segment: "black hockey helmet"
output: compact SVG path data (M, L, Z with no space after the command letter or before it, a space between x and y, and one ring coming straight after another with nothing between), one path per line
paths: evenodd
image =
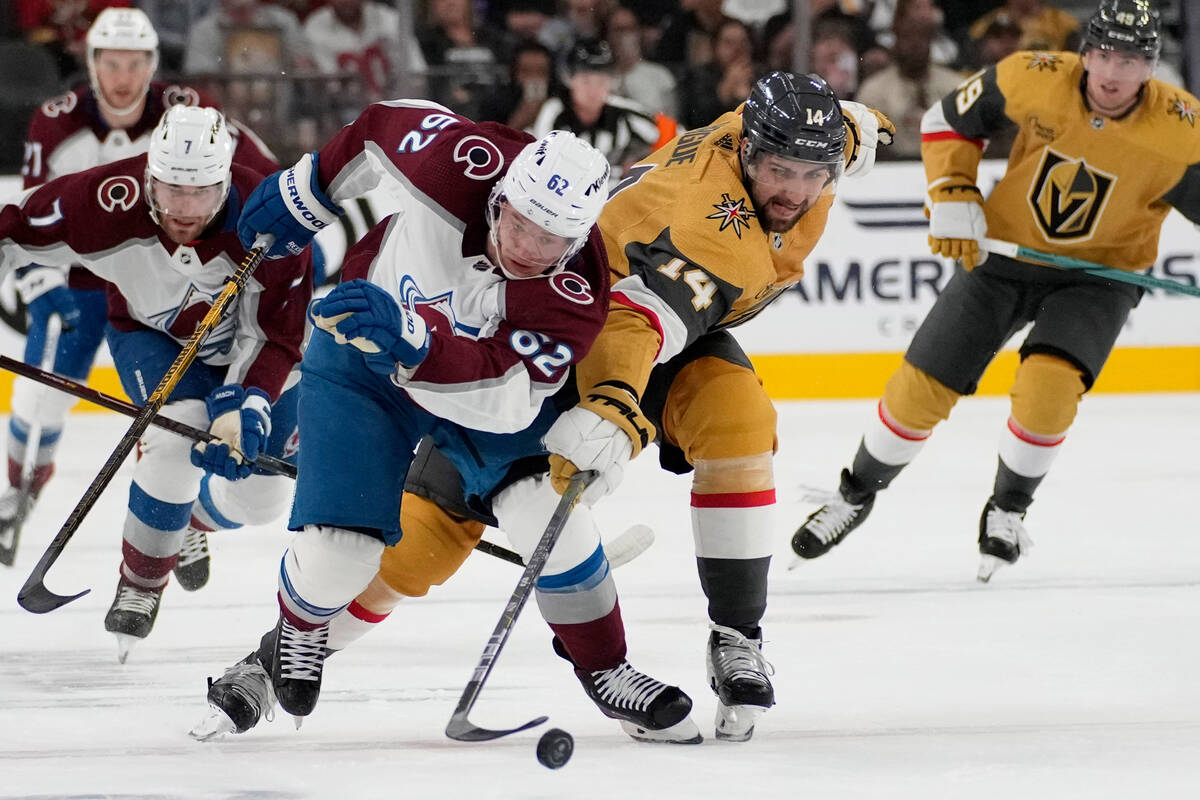
M759 153L771 153L787 158L822 163L842 163L847 134L840 104L827 82L816 74L800 76L784 71L775 71L759 79L753 87L743 109L743 137L749 140L745 155L747 161Z
M567 52L564 67L567 76L573 75L579 72L613 72L615 68L615 58L609 45L604 39L589 39L579 41Z
M1161 48L1160 31L1161 26L1158 12L1148 0L1101 0L1098 8L1087 22L1083 36L1081 53L1093 49L1102 49L1139 54L1150 60L1157 59Z

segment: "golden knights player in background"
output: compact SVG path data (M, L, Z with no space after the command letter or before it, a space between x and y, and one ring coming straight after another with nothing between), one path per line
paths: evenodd
M1172 206L1194 222L1200 222L1200 105L1192 94L1150 78L1160 50L1158 15L1145 0L1104 0L1087 24L1081 53L1017 52L971 78L927 112L922 125L932 252L961 260L961 266L913 338L900 369L891 377L850 469L841 473L840 498L815 511L794 535L792 546L800 556L813 559L828 551L866 518L876 497L919 452L936 424L947 417L959 397L975 392L979 378L1004 342L1028 322L1034 323L1020 350L1020 363L1011 391L1011 415L1003 432L993 493L985 504L979 527L980 581L987 581L998 567L1013 562L1031 545L1022 523L1036 489L1057 455L1084 392L1091 388L1141 290L1129 285L1027 263L980 251L980 240L987 236L1128 271L1144 270L1155 262L1161 224ZM1006 174L985 201L975 181L984 140L1014 126L1018 127Z
M873 163L877 140L890 144L891 122L858 103L840 103L822 78L775 72L758 81L740 113L727 113L708 126L687 132L629 170L613 191L599 221L614 279L608 322L587 356L576 366L580 403L564 413L544 438L557 487L579 468L601 472L584 497L586 503L613 490L627 461L658 436L661 466L678 474L694 470L691 510L698 568L712 622L707 663L710 685L718 696L717 738L743 741L751 737L756 717L775 702L759 624L766 607L768 565L773 547L770 517L775 501L772 458L776 446L775 411L750 362L726 328L745 322L801 278L804 261L820 237L842 172L861 172Z

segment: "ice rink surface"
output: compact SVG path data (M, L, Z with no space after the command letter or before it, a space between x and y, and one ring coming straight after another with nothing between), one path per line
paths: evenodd
M964 400L919 458L878 501L872 518L831 554L788 572L790 532L814 506L803 501L802 483L832 488L874 406L869 401L781 404L776 556L765 628L778 702L745 745L711 738L714 699L704 677L705 609L694 567L687 501L690 480L661 473L646 456L635 463L618 495L597 508L609 535L642 521L658 532L654 548L616 572L634 665L691 693L706 742L696 746L638 745L590 705L567 666L549 649L549 633L530 604L471 715L478 725L507 728L543 713L575 736L575 757L560 771L536 763L534 745L545 726L490 743L464 744L445 739L442 729L520 572L516 567L477 553L447 586L403 606L375 632L328 662L320 704L298 732L284 713L244 735L202 745L185 733L205 712L205 680L246 654L275 619L274 578L287 537L282 525L217 534L211 583L196 595L169 586L154 632L121 667L102 619L115 591L128 464L51 570L46 584L57 592L94 591L45 617L26 613L14 603L18 588L128 424L122 417L94 415L72 417L56 476L27 526L15 567L0 571L0 796L40 798L232 798L261 800L387 798L656 798L1002 798L1008 800L1196 797L1200 787L1200 534L1194 510L1200 482L1200 398L1194 395L1090 396L1026 523L1038 547L986 586L975 583L977 520L990 489L1007 402L996 397Z

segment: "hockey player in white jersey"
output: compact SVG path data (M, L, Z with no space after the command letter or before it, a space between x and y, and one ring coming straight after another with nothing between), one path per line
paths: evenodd
M39 263L44 271L79 264L108 283L108 345L127 394L137 403L144 404L246 254L234 230L239 209L262 175L232 162L233 143L222 116L215 109L174 106L155 129L149 153L58 178L26 193L18 203L0 207L0 271ZM287 477L257 473L250 463L262 452L285 459L295 452L295 392L284 392L299 357L311 292L311 264L301 256L262 264L233 302L225 319L204 340L196 362L182 375L162 413L194 427L208 427L221 443L192 446L188 439L150 427L139 443L124 526L120 580L104 626L118 637L120 658L123 662L133 643L149 635L188 526L200 519L215 529L267 523L285 510L293 488Z
M212 685L208 695L215 716L193 733L200 738L249 728L277 697L281 708L298 718L311 714L318 700L331 621L356 600L412 533L421 543L456 533L441 527L437 506L402 494L418 440L428 435L458 468L467 494L489 497L521 456L545 454L540 441L570 390L570 366L588 350L607 313L608 264L595 223L607 195L608 166L600 153L568 132L554 131L538 140L501 124L472 122L440 106L416 100L375 104L324 147L258 188L247 204L240 227L243 240L274 233L276 253L295 252L338 215L337 203L387 180L401 198L400 210L349 250L342 269L343 283L312 308L316 329L304 355L300 410L301 454L291 528L298 531L281 563L277 596L280 619L250 655ZM635 670L625 658L625 635L612 575L595 526L582 514L571 519L536 584L539 607L555 635L554 649L571 663L590 698L636 736L661 741L700 741L687 694ZM528 558L559 499L543 474L508 487L495 500L496 513L518 552ZM426 588L452 575L470 550L469 536L431 543L440 554L429 557L420 545L399 570L415 573ZM353 419L355 424L330 424L330 419Z
M107 8L99 14L86 35L88 83L45 102L31 118L22 173L26 190L56 178L146 152L150 135L166 108L176 105L215 106L214 101L193 87L154 81L158 58L158 37L146 14L135 8ZM63 330L52 350L54 371L78 380L86 379L103 339L106 321L104 282L80 268L66 274L32 265L21 270L16 283L29 308L29 326L24 361L38 365L46 359L48 320L54 313L61 317ZM54 470L54 457L73 399L19 377L14 385L8 441L8 486L0 495L0 563L13 563L21 523ZM183 587L196 590L207 581L209 562L206 537L201 530L189 530L176 574ZM251 133L232 124L229 129L236 145L234 160L264 175L278 168L269 150ZM21 473L27 459L32 469L26 477ZM37 443L29 441L31 432L37 432Z

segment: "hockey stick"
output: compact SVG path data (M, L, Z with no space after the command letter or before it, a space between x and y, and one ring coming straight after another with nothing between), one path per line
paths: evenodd
M446 736L459 741L488 741L537 726L547 721L548 717L540 716L515 728L500 730L489 730L471 723L467 717L478 697L530 594L581 493L596 475L592 472L580 472L573 476L552 515L492 633L445 729Z
M236 271L226 281L222 290L214 300L208 312L198 324L191 336L114 450L46 550L18 593L18 604L31 613L47 613L87 594L90 588L70 596L59 595L46 588L44 578L101 494L113 478L123 462L199 353L200 345L222 320L227 307L242 290L250 277L262 261L274 237L262 234L247 253Z
M0 367L102 407L135 418L144 408L43 369L0 355ZM210 433L156 413L149 424L198 442L210 442L218 438ZM293 479L297 476L296 468L293 464L263 453L252 464Z
M18 504L17 512L7 529L0 536L0 563L10 567L14 562L20 535L24 522L33 504L32 489L43 425L35 412L34 417L26 434L25 453L20 476ZM62 316L55 313L48 316L41 365L42 370L49 371L53 369L62 328Z
M1150 288L1162 289L1171 292L1200 297L1200 287L1148 275L1143 273L1120 270L1084 260L1040 251L1010 242L988 238L982 240L982 249L1011 258L1022 258L1045 265L1068 269L1081 270L1095 276L1107 279Z
M143 408L51 372L21 362L0 354L0 367L113 411L136 418ZM213 434L156 413L150 420L150 424L197 442L210 442L216 439ZM643 545L641 539L627 541L635 530L636 526L613 540L627 553L623 561L618 562L615 557L610 559L610 565L616 566L631 559L645 550L654 539L650 531L650 541ZM295 465L263 452L253 463L257 466L293 479L297 477L297 469ZM524 562L516 552L482 539L474 548L517 566L524 566ZM0 541L0 563L12 563L3 561L3 545ZM637 547L636 552L628 553Z

